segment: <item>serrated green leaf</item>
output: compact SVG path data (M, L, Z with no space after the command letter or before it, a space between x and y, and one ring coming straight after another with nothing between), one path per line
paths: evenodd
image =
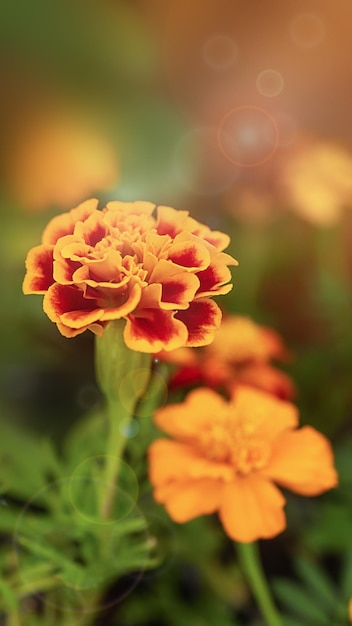
M43 539L35 541L32 539L27 538L23 536L19 536L17 541L18 545L22 546L32 554L51 563L55 566L59 568L63 567L63 568L71 566L71 559L67 556L61 551L55 549L50 545L44 543Z
M38 504L44 503L50 494L44 489L48 482L48 472L52 473L54 469L59 472L58 462L51 444L36 437L31 433L16 427L7 422L1 424L0 453L0 469L2 480L8 494L14 497L26 500L31 499L34 494L38 492Z

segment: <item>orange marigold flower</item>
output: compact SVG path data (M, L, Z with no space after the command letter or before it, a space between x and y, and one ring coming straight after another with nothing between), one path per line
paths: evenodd
M158 427L174 438L154 440L149 449L149 476L154 489L154 497L157 502L164 504L171 518L176 522L183 523L202 515L218 512L226 533L233 539L245 543L276 536L286 528L286 520L284 511L285 499L275 483L305 496L317 495L337 485L337 474L333 465L333 453L329 442L324 436L308 425L298 430L298 414L294 405L276 398L264 392L243 386L237 388L229 403L211 389L200 389L190 392L184 403L165 406L156 412L154 420Z
M289 377L270 363L272 359L287 360L288 353L278 333L267 327L258 325L249 318L237 315L225 317L215 334L212 344L198 350L183 348L167 353L160 353L159 357L177 366L177 370L171 378L170 386L174 387L185 386L200 383L216 388L222 387L231 392L234 387L239 384L244 384L258 388L273 394L283 399L291 399L294 394L294 385Z
M65 213L53 218L44 230L42 244L33 248L27 255L23 292L44 294L43 309L65 337L73 337L89 329L100 337L110 320L126 318L124 337L128 348L143 352L156 352L160 350L172 350L179 347L204 345L212 341L213 335L221 320L221 311L211 297L231 291L229 265L236 265L237 261L222 251L229 243L228 235L213 231L189 217L188 212L159 206L154 217L155 204L147 202L109 202L103 210L98 210L98 200L92 199Z

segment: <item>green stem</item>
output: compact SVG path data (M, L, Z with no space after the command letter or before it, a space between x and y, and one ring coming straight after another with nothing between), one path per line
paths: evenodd
M121 459L126 442L126 438L121 428L122 422L127 423L124 421L128 419L132 416L120 405L111 401L107 405L107 411L110 429L108 437L105 466L104 471L104 476L102 484L101 496L100 513L103 519L109 519L111 518L116 488L116 484L121 463Z
M96 338L96 371L98 383L105 397L107 415L109 422L109 429L106 460L100 503L100 513L103 519L107 519L111 517L117 480L119 472L121 459L126 443L125 431L129 420L133 416L135 408L139 399L146 390L150 377L151 355L130 350L125 343L123 333L125 325L125 320L114 320L107 325L101 338Z
M251 590L265 619L267 626L281 626L281 619L273 602L270 591L261 563L257 544L253 543L236 543L237 551L240 564L247 580Z

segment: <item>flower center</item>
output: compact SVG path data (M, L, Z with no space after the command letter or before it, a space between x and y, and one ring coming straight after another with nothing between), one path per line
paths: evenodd
M258 470L265 467L269 459L271 451L269 443L260 437L256 436L253 425L249 422L233 425L225 422L223 423L213 423L198 436L198 445L203 455L212 461L217 462L227 463L233 467L236 473L243 475L247 475L252 471Z

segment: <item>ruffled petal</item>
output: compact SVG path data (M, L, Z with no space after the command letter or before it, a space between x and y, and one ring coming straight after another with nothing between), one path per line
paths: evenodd
M79 329L74 329L67 326L59 322L55 322L58 329L61 334L62 335L67 338L72 338L80 334L81 334L90 328L88 325L83 327ZM101 328L101 335L103 332L103 328Z
M193 480L197 479L206 478L221 479L227 482L233 479L234 473L233 469L225 463L213 462L202 456L193 446L183 443L166 439L158 439L150 445L148 452L149 464L149 474L150 480L153 486L162 486L173 481Z
M154 283L160 283L162 288L160 298L160 306L165 309L184 309L188 308L190 302L192 301L199 286L199 280L195 275L182 270L171 262L164 260L160 260L156 265L149 278L149 282Z
M129 213L136 215L142 215L151 216L156 206L156 205L148 201L133 201L129 202L119 201L111 201L106 204L106 208L102 211L108 213L109 211L113 213L115 212L124 214Z
M105 224L103 214L101 211L96 211L88 217L84 222L80 221L77 222L74 229L74 236L84 241L86 245L94 248L109 232L108 226Z
M220 480L206 478L188 482L175 482L165 486L155 489L154 494L155 500L164 504L169 515L175 522L182 523L186 522L203 515L213 513L217 511L220 503L223 484Z
M222 523L226 532L233 540L245 543L249 543L262 538L273 538L286 528L286 520L283 508L285 504L285 498L273 484L257 475L249 475L245 477L238 477L231 483L223 486L222 497L219 514Z
M258 436L269 442L273 442L283 431L293 429L298 425L299 419L298 410L292 403L281 400L266 392L246 386L242 385L235 387L232 399L236 404L238 419L251 428L252 432Z
M22 286L24 294L32 294L36 293L40 294L45 293L50 286L54 282L53 275L53 245L40 245L33 248L28 252L26 260L26 274Z
M189 216L185 222L185 226L190 232L199 237L203 239L216 248L221 251L228 247L230 243L230 237L226 234L222 232L218 231L214 231L210 229L207 225L201 224L196 220Z
M181 232L183 229L189 213L188 211L177 210L171 207L167 206L157 206L157 213L156 228L159 235L163 235L168 234L171 238L175 238L177 234Z
M54 217L47 225L43 233L42 240L43 244L50 244L55 245L59 238L66 235L73 234L76 223L85 220L98 209L98 199L90 199L70 211Z
M299 430L292 432L283 432L274 445L269 465L262 473L274 480L284 487L300 494L309 496L318 495L325 491L334 487L338 484L338 476L334 466L333 452L330 442L319 432L307 425Z
M142 352L153 353L163 350L172 350L184 346L187 340L187 328L182 322L175 318L175 313L171 311L166 311L156 308L142 309L136 314L130 314L127 318L126 325L124 331L124 337L126 344L130 349Z
M185 441L189 440L196 441L200 434L210 425L214 423L214 418L221 419L222 415L228 414L228 403L221 396L211 389L205 388L201 388L190 392L183 403L179 404L170 404L159 409L155 412L154 419L154 423L162 430L170 435Z
M237 266L237 262L228 255L224 253L217 253L213 257L211 262L207 268L196 273L200 281L200 285L197 293L197 297L202 297L227 294L232 288L232 284L224 285L231 280L231 272L227 266L231 264Z
M267 392L283 400L289 400L293 398L295 394L295 388L293 383L288 375L276 368L266 363L253 362L248 365L236 370L234 374L231 378L230 389L230 394L232 388L235 389L236 384L242 384L257 388Z
M136 309L140 301L142 290L139 284L137 283L130 288L123 298L121 302L118 306L113 307L105 308L103 313L100 319L102 321L110 321L116 319L120 319L126 316Z
M194 347L208 345L213 339L215 330L220 326L222 314L220 309L216 303L209 299L199 300L192 302L187 310L178 312L176 318L184 323L188 331L188 338L186 344L189 347Z
M90 299L85 298L83 293L79 288L70 285L65 286L55 283L49 289L44 297L43 306L45 312L51 321L59 322L72 329L79 329L87 326L99 320L104 312L102 308L97 307L95 301Z
M193 237L188 233L180 233L175 239L173 243L169 248L168 253L168 258L174 263L185 268L190 271L198 271L205 270L210 265L211 259L210 253L206 245L202 241L195 237Z

